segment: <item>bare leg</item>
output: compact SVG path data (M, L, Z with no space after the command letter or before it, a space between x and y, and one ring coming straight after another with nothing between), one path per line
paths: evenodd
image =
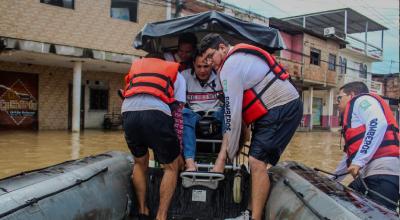
M135 157L134 158L134 164L131 178L132 178L133 185L137 196L138 202L138 210L140 214L144 214L147 215L149 214L149 210L146 204L145 203L146 198L147 176L148 165L149 157L149 153L147 152L148 153L144 156L139 158Z
M186 171L196 171L197 169L195 162L193 158L187 158L186 160L185 158L186 167Z
M170 203L171 200L175 190L177 182L178 173L181 161L182 160L180 156L178 156L172 163L164 165L164 174L161 182L160 189L160 199L159 206L156 219L159 220L166 220L167 218L167 214Z
M258 160L251 156L250 155L249 160L251 174L251 178L252 186L251 191L252 191L251 195L252 215L252 219L258 220L262 219L262 215L265 204L268 196L270 185L270 181L267 172L267 165L262 161Z

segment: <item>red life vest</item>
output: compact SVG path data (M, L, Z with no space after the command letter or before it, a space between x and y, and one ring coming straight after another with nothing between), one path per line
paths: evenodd
M125 81L124 98L129 97L138 94L149 94L159 98L166 103L169 104L175 101L174 96L174 82L176 81L179 65L178 63L166 61L160 59L154 58L143 58L134 61L129 72L125 77Z
M233 54L238 52L242 52L252 54L257 56L264 60L268 64L270 71L266 73L266 75L272 72L276 75L269 83L266 77L259 83L254 87L250 89L244 91L242 107L242 113L244 122L248 125L254 122L269 112L265 104L267 100L266 99L265 92L272 84L276 79L284 80L288 79L290 76L288 72L278 63L275 58L266 51L258 47L247 44L236 44L229 52L222 63L221 68L227 59Z
M351 118L354 106L355 101L360 97L366 95L373 97L379 102L383 110L388 126L381 144L380 144L378 149L373 156L371 160L383 157L396 157L400 156L399 141L399 128L397 124L394 116L388 105L379 95L371 94L361 94L351 99L347 105L344 113L343 124L343 134L345 141L344 153L347 153L347 165L349 166L357 153L360 147L365 135L369 135L366 131L366 126L364 125L355 128L351 128Z

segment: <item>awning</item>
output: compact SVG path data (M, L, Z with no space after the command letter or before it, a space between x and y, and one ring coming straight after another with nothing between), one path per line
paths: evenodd
M172 48L177 46L177 36L182 33L189 32L195 33L199 41L200 41L202 37L209 33L219 33L232 44L240 43L250 43L265 49L271 52L282 49L285 47L282 39L277 29L272 28L265 25L250 23L220 12L214 11L209 11L193 15L159 22L145 24L143 29L139 32L135 38L133 46L137 49L142 49L148 52L162 51L167 48Z

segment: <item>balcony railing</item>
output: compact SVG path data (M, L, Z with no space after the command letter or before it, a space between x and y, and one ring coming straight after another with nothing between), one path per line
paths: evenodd
M382 59L383 55L383 49L378 46L372 44L364 41L355 37L348 35L346 37L346 41L350 43L346 45L346 48L348 48L359 52L364 54L368 56L374 57L376 59Z

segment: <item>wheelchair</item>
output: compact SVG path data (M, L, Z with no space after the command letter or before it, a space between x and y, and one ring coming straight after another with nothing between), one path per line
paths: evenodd
M213 115L214 112L197 112L201 117L201 118L196 125L196 160L198 171L189 171L183 172L179 175L182 179L182 187L189 188L200 186L214 190L218 188L218 183L222 181L226 178L224 174L211 172L211 170L214 166L214 163L219 153L222 142L223 131L222 130L222 122L216 119ZM242 172L249 173L248 162L248 155L246 152L246 145L232 162L226 161L225 170L230 174L229 179L233 178L232 193L233 201L238 204L242 202L242 193L243 189L242 184Z

